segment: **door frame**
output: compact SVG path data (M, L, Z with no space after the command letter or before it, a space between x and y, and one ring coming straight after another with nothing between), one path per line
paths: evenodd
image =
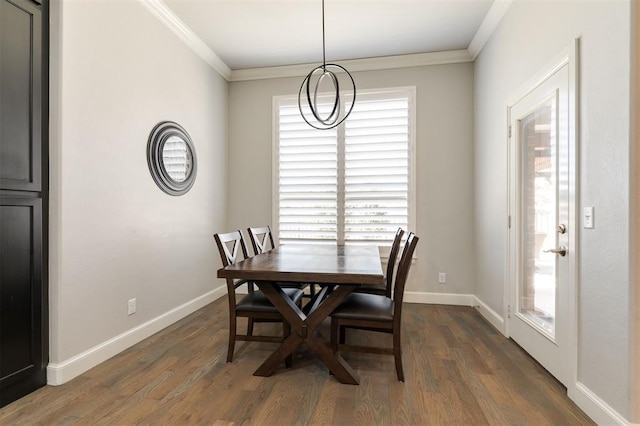
M569 126L568 133L569 187L568 202L569 218L567 226L569 235L568 250L572 255L568 257L568 301L566 354L569 354L567 384L568 391L577 381L578 337L578 316L579 302L578 298L579 276L579 224L580 220L579 209L579 143L578 132L579 128L578 111L579 100L578 69L579 39L575 39L552 61L509 98L507 105L507 141L507 222L504 296L503 300L506 336L511 337L511 311L510 306L512 283L515 279L516 248L519 241L515 228L512 224L517 205L516 191L518 184L516 173L518 159L512 145L512 140L515 136L516 129L512 129L513 137L508 133L511 122L511 107L525 97L562 67L568 65L568 114Z

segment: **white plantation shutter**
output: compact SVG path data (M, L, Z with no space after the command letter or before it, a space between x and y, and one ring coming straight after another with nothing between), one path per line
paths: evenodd
M337 128L329 130L315 130L303 121L298 109L297 98L279 98L276 103L274 186L274 199L277 233L280 243L311 242L345 243L376 242L382 245L390 245L398 228L412 229L412 183L413 94L416 89L400 89L391 91L359 93L354 110L346 121ZM342 108L350 107L346 103Z
M345 123L345 183L344 187L345 195L345 242L358 241L392 241L399 226L408 230L409 216L409 100L405 97L394 97L379 99L366 98L356 103L353 111Z
M279 201L278 206L278 235L280 243L300 242L337 241L337 146L336 129L321 131L311 128L302 118L296 105L281 105L279 109L278 186Z

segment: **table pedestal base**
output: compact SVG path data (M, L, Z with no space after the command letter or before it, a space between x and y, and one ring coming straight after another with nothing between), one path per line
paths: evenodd
M336 379L345 384L360 384L356 373L346 362L339 353L334 353L328 344L321 339L317 330L322 323L341 302L353 291L355 287L346 285L338 286L324 286L312 303L308 316L287 296L277 284L269 282L257 282L260 289L279 311L291 326L291 333L281 344L274 353L270 355L253 374L257 376L271 376L288 356L304 342L329 369Z

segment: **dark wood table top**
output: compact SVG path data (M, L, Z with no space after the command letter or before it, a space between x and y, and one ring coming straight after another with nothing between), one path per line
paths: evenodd
M384 278L381 265L379 251L376 245L354 245L288 244L228 266L219 270L217 274L218 278L224 278L245 279L257 281L271 281L310 282L322 284L345 284L378 285L384 284Z

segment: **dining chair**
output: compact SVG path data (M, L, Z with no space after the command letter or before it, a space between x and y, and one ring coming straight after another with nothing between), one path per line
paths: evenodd
M331 346L333 351L352 352L361 352L394 355L395 363L398 380L404 381L404 375L402 363L401 332L401 325L402 305L404 290L414 251L419 239L414 233L409 232L398 266L393 289L393 299L382 295L359 293L352 293L331 313ZM346 343L345 335L348 328L392 334L393 347L351 345Z
M253 250L255 255L274 249L276 246L270 226L262 227L249 227L247 230L249 234ZM283 288L298 288L302 290L308 287L309 289L309 297L313 298L315 294L315 287L313 284L301 283L287 283L283 282L278 284Z
M385 277L385 283L381 285L363 285L358 287L354 292L381 295L391 298L392 294L392 282L397 258L404 233L403 229L399 227L395 235L390 251L387 266Z
M290 325L260 290L256 290L252 282L245 280L237 280L226 278L229 309L229 336L227 362L232 362L233 354L236 341L282 342L290 333ZM223 267L231 265L248 257L245 242L241 231L237 230L229 233L213 234L221 257ZM283 322L283 336L253 335L253 325L258 322ZM298 288L284 288L284 292L295 303L300 306L303 292ZM237 317L247 317L247 334L237 334ZM236 293L237 289L247 283L248 294L243 296ZM291 357L286 362L288 368L291 364Z

